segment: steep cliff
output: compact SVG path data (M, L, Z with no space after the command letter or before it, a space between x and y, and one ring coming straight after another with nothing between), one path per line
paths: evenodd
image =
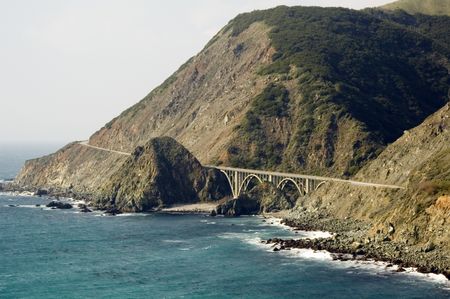
M369 189L348 185L330 184L326 185L309 198L303 198L297 203L300 209L307 207L310 210L319 211L332 217L344 219L349 217L366 221L372 224L371 234L375 238L382 239L387 236L393 240L411 246L424 247L431 244L445 253L450 251L450 210L449 206L450 186L450 105L449 103L417 127L404 133L402 137L388 147L381 155L358 172L355 179L406 186L406 190L389 191L378 189Z
M170 136L182 144L204 163L221 163L235 166L350 177L369 161L375 158L390 143L396 140L406 130L417 125L447 102L450 82L449 67L450 50L434 30L414 29L393 19L369 12L334 8L278 7L274 9L243 14L233 20L196 56L190 60L165 82L141 101L107 124L89 139L91 145L130 153L149 139L160 136ZM88 148L74 142L52 156L27 162L16 181L23 185L34 186L48 185L91 193L109 182L111 177L126 161L127 157ZM426 22L433 23L431 16Z

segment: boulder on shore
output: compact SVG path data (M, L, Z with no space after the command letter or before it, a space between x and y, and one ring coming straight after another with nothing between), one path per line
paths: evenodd
M222 215L229 216L252 215L289 209L293 207L293 203L291 203L285 195L272 184L265 182L252 189L248 194L244 194L235 199L232 199L216 207L216 213Z
M107 214L113 216L120 214L122 214L122 212L118 209L114 207L112 207L108 208L105 212L105 214Z
M39 197L44 195L48 195L49 193L49 191L48 190L39 188L39 189L35 191L34 195L36 196L40 196Z
M89 207L85 204L79 204L78 207L80 210L80 212L84 213L88 213L93 211L92 210L88 208Z

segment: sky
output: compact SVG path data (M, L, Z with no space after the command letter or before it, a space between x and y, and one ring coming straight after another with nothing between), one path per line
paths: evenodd
M218 31L239 13L281 5L326 6L339 6L357 9L382 5L393 0L175 0L38 0L0 0L0 144L12 142L61 143L77 140L84 140L118 114L141 99L173 73L180 65L199 52Z

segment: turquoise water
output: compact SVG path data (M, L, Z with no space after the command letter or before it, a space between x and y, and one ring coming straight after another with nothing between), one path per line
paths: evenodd
M33 207L49 201L45 198L0 196L0 298L237 298L440 298L450 298L449 283L435 281L420 275L392 273L381 267L370 267L347 262L335 262L328 260L325 254L310 255L297 252L273 252L258 241L262 238L295 236L292 232L265 222L259 217L225 218L196 215L172 215L156 214L128 216L102 216L98 213L82 214L75 211L49 210ZM22 205L22 207L11 207L7 205Z

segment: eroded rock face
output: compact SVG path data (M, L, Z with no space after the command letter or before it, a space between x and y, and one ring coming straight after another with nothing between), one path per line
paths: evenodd
M153 138L142 147L137 147L132 155L119 169L106 184L102 186L95 204L101 208L107 208L114 207L120 211L135 212L149 211L161 207L184 203L193 203L201 201L217 200L227 195L227 186L226 178L217 170L204 168L192 154L180 144L170 137Z
M356 176L356 180L404 186L405 190L393 190L366 188L342 184L327 184L307 199L299 199L298 206L302 208L306 207L310 211L323 211L328 217L342 219L356 219L366 221L372 225L369 234L372 239L387 239L416 248L429 248L436 247L435 251L448 252L450 248L450 226L448 220L450 216L449 200L450 188L450 104L447 104L417 127L405 132L403 136L391 145L376 159L361 170ZM299 211L293 211L293 218L299 218ZM436 246L427 246L432 243ZM446 262L450 265L450 259Z
M278 190L271 183L263 183L252 189L249 193L241 195L236 199L232 199L222 204L218 205L215 212L218 214L229 216L252 215L270 212L275 212L292 208L293 205L282 192Z

